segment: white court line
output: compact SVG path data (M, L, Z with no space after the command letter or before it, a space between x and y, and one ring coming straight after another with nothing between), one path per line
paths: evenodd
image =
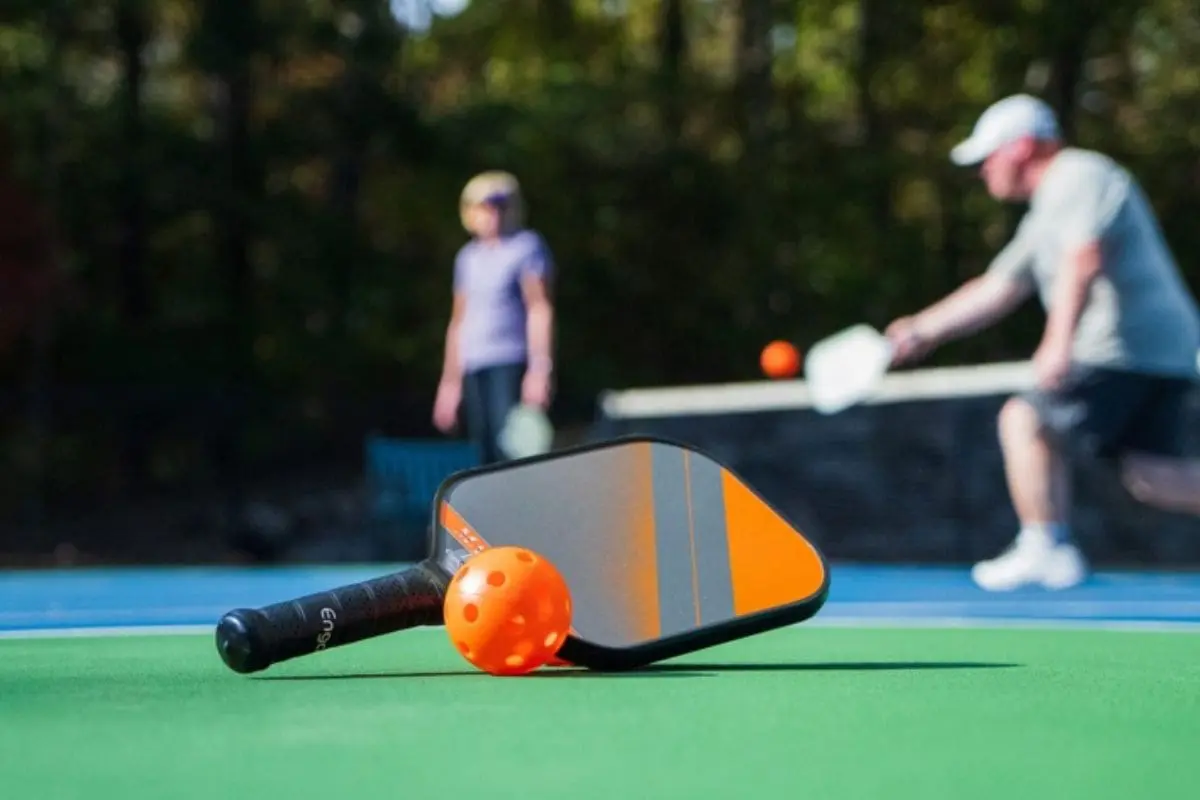
M883 617L946 616L970 618L983 614L1033 615L1050 618L1067 617L1122 617L1130 615L1175 617L1182 616L1200 617L1200 600L1125 600L1117 601L1014 598L1010 599L994 599L983 602L969 600L955 601L832 601L824 608L824 613L850 611L862 616L877 615ZM34 611L0 612L0 625L34 625L83 619L105 619L118 622L124 619L144 619L148 616L159 617L189 617L212 616L214 625L225 607L205 606L164 607L149 609L106 609L84 608ZM136 626L117 625L108 627L124 628Z
M832 629L914 629L995 629L1018 630L1093 631L1200 634L1200 622L1123 620L988 618L964 617L880 617L818 616L786 628L814 627ZM161 626L123 626L36 629L0 631L0 640L117 638L148 636L179 636L210 635L214 629L214 625L165 625ZM423 627L412 629L406 633L439 633L438 628Z
M898 617L892 618L866 617L818 617L791 627L806 627L862 629L982 629L1083 631L1191 633L1200 633L1200 622L1123 620L1063 619L986 618L968 617Z
M1182 600L1130 600L1126 601L1025 599L992 599L986 602L970 601L844 601L830 602L825 609L829 611L852 611L862 614L899 617L927 614L932 615L974 617L986 614L1035 615L1051 618L1070 616L1101 618L1135 615L1172 617L1185 616L1200 616L1200 601Z
M0 624L27 624L40 621L68 621L72 619L103 619L119 621L123 619L145 619L149 616L167 617L171 616L180 617L212 616L215 622L228 609L224 607L199 605L195 606L165 606L146 609L124 608L76 608L50 609L31 611L8 611L0 612Z
M162 625L160 626L122 626L63 628L52 628L0 631L0 640L45 639L134 637L139 636L174 636L208 634L214 630L214 625Z

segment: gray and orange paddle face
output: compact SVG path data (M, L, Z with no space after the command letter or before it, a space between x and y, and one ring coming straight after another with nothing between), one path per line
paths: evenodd
M445 482L435 502L434 554L452 574L470 553L490 546L517 545L537 551L555 563L571 589L574 611L572 636L559 654L570 662L582 653L610 668L630 668L807 619L820 610L828 589L828 573L822 555L800 532L719 462L687 447L656 439L630 438L458 474Z

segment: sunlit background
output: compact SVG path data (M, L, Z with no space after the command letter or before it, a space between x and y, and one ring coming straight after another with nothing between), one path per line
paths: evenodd
M457 215L458 191L473 173L501 167L520 177L535 227L557 260L557 395L551 412L562 447L598 437L610 391L684 386L703 403L719 384L747 413L761 404L761 348L779 338L801 349L847 324L885 325L981 271L1012 230L1021 210L993 202L972 172L951 166L947 154L987 104L1009 92L1032 91L1053 103L1072 142L1108 151L1137 172L1193 287L1200 281L1200 11L1182 0L1085 5L957 0L929 5L863 0L494 0L475 2L110 0L90 4L20 0L0 11L0 120L4 141L0 378L0 552L14 564L290 560L300 538L329 543L328 558L344 558L370 506L369 438L459 445L430 424L449 311L451 263L465 236ZM1014 523L996 472L994 425L986 410L965 412L953 434L945 405L917 403L888 408L909 420L903 427L854 415L819 421L798 406L767 429L722 435L733 418L676 419L785 503L808 503L833 553L965 561L1006 540ZM1094 523L1098 555L1127 563L1180 562L1196 553L1188 523L1121 508L1113 525ZM994 365L1028 358L1044 317L1034 304L992 331L945 348L925 367ZM913 529L946 530L946 535L868 536L911 504ZM1134 533L1143 527L1180 532L1150 542ZM954 386L1007 384L955 377ZM1099 482L1084 497L1116 496ZM954 459L977 459L976 475Z
M468 4L470 0L391 0L390 7L393 15L401 23L412 30L428 30L434 16L452 17L463 11Z

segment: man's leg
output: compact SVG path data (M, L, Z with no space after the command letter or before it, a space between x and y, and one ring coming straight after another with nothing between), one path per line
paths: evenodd
M1006 403L1000 414L999 431L1007 482L1014 508L1023 529L1035 528L1067 528L1071 501L1070 473L1065 459L1044 433L1036 410L1025 399L1013 398Z
M1184 457L1184 443L1187 432L1186 406L1193 385L1188 381L1159 380L1152 398L1131 428L1124 457L1121 464L1122 481L1133 497L1142 502L1167 511L1200 515L1200 459Z
M999 432L1008 487L1021 528L1013 546L998 558L977 564L971 575L981 587L994 591L1009 590L1031 583L1049 588L1066 588L1080 582L1086 575L1086 564L1071 540L1069 518L1071 494L1070 473L1066 459L1059 446L1047 433L1037 408L1026 399L1013 397L1002 409L999 421Z
M1139 453L1131 453L1122 460L1122 480L1131 495L1140 502L1168 511L1200 516L1200 459L1188 459Z

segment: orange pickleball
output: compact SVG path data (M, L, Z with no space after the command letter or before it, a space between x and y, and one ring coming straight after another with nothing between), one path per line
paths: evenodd
M768 344L761 353L760 362L763 371L768 377L776 379L790 378L796 376L800 369L800 354L796 347L789 342L777 340Z
M565 640L570 629L572 614L571 596L566 581L556 567L543 556L526 548L505 546L486 549L470 557L455 575L448 586L443 608L445 628L453 645L466 660L478 668L493 675L518 675L527 673L549 663Z

